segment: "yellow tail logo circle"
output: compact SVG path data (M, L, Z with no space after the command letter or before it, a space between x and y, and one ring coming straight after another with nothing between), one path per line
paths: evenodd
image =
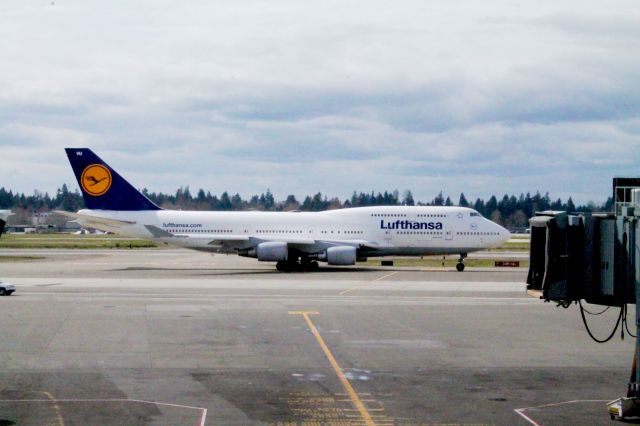
M112 177L108 168L99 164L93 164L86 167L82 173L81 178L81 185L83 190L90 195L95 196L99 196L105 194L110 189L112 182Z

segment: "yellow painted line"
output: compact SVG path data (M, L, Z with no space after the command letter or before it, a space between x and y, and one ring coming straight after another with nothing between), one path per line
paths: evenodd
M310 314L317 314L317 312L299 311L293 311L288 314L297 314L302 315L319 344L328 360L332 366L342 385L354 406L359 412L363 420L367 426L375 426L375 423L357 394L348 380L345 376L342 369L338 363L310 318Z
M60 412L60 408L56 400L51 393L47 391L43 391L42 393L43 393L53 402L54 408L56 412L58 423L59 426L65 426L65 424L62 417Z
M400 271L395 271L388 274L368 282L365 284L353 287L349 289L343 291L338 295L343 295L348 293L352 291L366 286L374 282L380 281L384 279L394 275L398 273Z

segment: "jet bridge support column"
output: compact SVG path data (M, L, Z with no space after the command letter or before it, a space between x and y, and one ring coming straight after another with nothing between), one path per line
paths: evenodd
M632 197L633 203L631 208L626 212L630 213L618 219L624 221L623 229L626 231L628 252L627 267L629 278L633 281L635 289L635 312L636 338L631 376L628 388L627 397L620 398L608 404L609 412L612 420L619 420L631 417L636 418L640 417L640 368L637 367L640 360L640 189L634 189Z
M636 306L635 318L636 328L636 340L634 360L634 369L635 377L633 377L633 382L629 384L629 393L633 390L633 395L637 400L640 395L640 370L638 367L638 361L640 358L640 334L637 333L640 331L640 228L639 224L640 212L640 190L634 190L635 201L634 204L634 215L629 227L629 238L630 256L632 263L632 268L631 272L635 284Z

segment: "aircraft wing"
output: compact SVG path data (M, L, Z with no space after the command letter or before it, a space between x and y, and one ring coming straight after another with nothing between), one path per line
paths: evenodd
M317 242L327 247L336 246L352 246L362 250L363 249L367 251L375 251L380 248L378 243L370 241L364 240L321 240Z
M186 238L206 241L206 245L219 249L229 249L254 247L263 242L286 242L290 247L299 249L304 252L318 252L333 246L351 246L372 251L378 249L378 244L367 240L331 240L295 237L291 236L271 236L266 238L262 236L201 234L197 235L177 235L153 225L144 225L154 238L169 239L182 239ZM114 219L63 211L53 211L56 213L74 220L87 227L116 232L122 228L136 223L137 222Z
M189 238L196 240L209 240L211 245L216 245L220 243L249 243L249 245L256 245L262 242L275 241L281 241L296 245L309 245L318 242L314 239L296 238L284 237L264 238L247 235L228 235L206 234L198 234L196 235L190 235ZM162 229L154 225L144 225L147 230L156 238L185 238L188 236L178 235Z
M283 237L281 238L277 237L267 238L262 237L258 238L251 238L253 247L262 242L277 241L282 241L287 243L289 247L296 248L304 252L317 252L325 250L330 247L339 246L352 246L360 249L364 249L372 251L379 249L379 245L377 243L365 240L340 240L318 239L314 239Z
M255 242L256 245L263 242L285 242L289 245L300 245L302 246L307 245L311 245L317 243L318 241L314 239L303 238L297 237L272 237L268 238L262 237L251 237L251 241Z
M365 248L375 250L380 247L377 243L365 240L340 240L318 239L307 238L285 237L272 237L268 238L262 237L251 237L250 241L256 245L262 242L280 241L285 242L290 246L299 248L304 251L306 251L313 246L317 248L326 248L334 246L353 246L359 248Z
M330 247L335 246L352 246L373 251L378 248L378 244L364 240L322 240L310 238L305 238L289 236L277 236L231 235L206 234L186 235L174 234L154 225L144 225L147 230L152 234L154 238L166 239L167 243L171 239L183 239L198 240L202 241L216 251L229 252L240 249L254 248L261 243L266 242L285 242L289 247L298 249L303 252L313 253L325 250Z

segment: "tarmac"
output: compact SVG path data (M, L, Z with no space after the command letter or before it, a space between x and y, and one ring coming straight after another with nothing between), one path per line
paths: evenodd
M629 336L600 345L589 339L576 306L564 309L525 295L526 268L468 270L377 267L322 267L318 273L278 273L272 264L237 257L171 249L167 250L0 250L0 256L32 256L36 259L0 263L0 279L17 285L17 293L0 299L0 425L297 425L525 425L610 424L605 403L626 394L635 340ZM594 333L601 337L611 332L619 311L614 309L588 319Z

